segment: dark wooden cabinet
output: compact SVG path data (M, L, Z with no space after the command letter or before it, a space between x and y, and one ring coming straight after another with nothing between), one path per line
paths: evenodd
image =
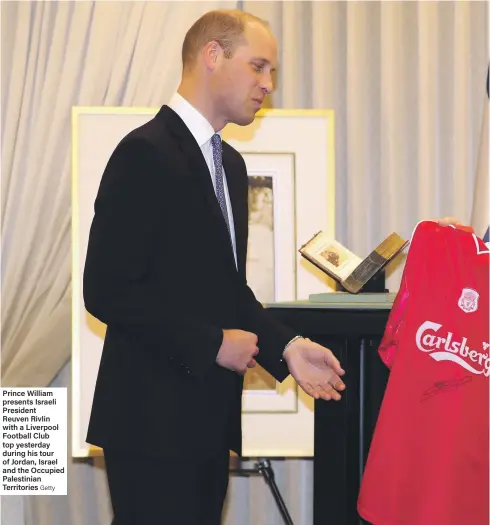
M304 302L271 305L267 308L279 319L296 329L298 333L332 349L346 371L345 380L347 388L340 402L315 401L314 420L314 520L312 525L367 525L357 514L356 507L361 478L371 439L388 378L389 371L378 356L377 350L393 302L381 301L376 303L365 303L323 304Z

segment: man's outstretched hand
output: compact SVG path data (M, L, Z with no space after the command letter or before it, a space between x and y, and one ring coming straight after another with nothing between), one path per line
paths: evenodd
M294 340L284 352L283 356L287 363L289 371L301 388L309 395L316 399L332 400L341 400L340 392L347 388L341 378L345 373L337 359L330 350L308 339L301 339Z

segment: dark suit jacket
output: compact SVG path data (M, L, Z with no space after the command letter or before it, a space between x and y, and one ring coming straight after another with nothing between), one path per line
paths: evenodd
M285 345L296 333L276 323L256 300L246 281L245 270L248 227L248 181L244 159L229 145L223 142L223 159L235 222L238 265L237 270L227 229L215 195L209 171L198 144L179 116L164 105L154 119L127 135L114 151L103 174L95 205L95 214L90 233L84 276L84 298L87 311L108 325L95 391L87 441L97 447L126 449L132 447L144 453L176 456L196 453L209 454L226 447L241 454L241 396L243 380L239 375L217 365L215 360L222 341L222 329L244 329L258 334L259 363L281 382L289 373L281 358Z

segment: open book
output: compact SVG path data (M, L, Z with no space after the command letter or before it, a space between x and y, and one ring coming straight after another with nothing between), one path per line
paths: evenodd
M321 230L304 244L299 250L302 256L340 283L346 290L352 293L358 293L364 285L398 254L399 254L409 242L403 239L396 233L392 233L363 260L350 251L337 241L331 238Z

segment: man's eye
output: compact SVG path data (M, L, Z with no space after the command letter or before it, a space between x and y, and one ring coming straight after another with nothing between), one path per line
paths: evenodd
M260 72L263 70L264 66L261 64L253 64L253 66L255 70L255 71Z

